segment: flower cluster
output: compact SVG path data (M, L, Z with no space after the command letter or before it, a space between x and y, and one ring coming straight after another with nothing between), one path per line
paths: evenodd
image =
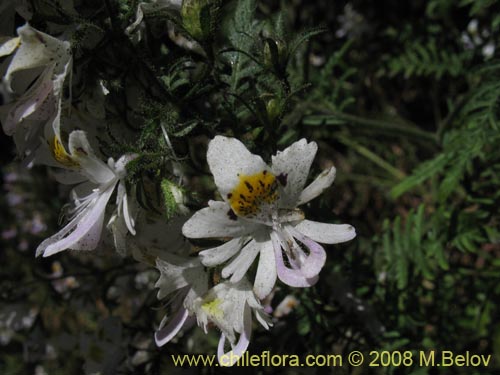
M334 167L329 168L308 184L308 175L318 148L316 144L302 139L273 156L270 164L251 152L237 139L218 135L208 143L207 162L222 200L212 201L191 216L181 185L185 183L181 160L175 154L165 124L160 123L165 155L170 153L173 157L151 153L145 156L147 148L124 153L105 148L114 140L102 141L102 124L108 121L104 101L109 92L105 82L97 80L86 85L77 102L73 100L72 93L82 74L73 65L76 59L68 30L56 37L40 31L27 24L17 29L18 36L1 40L0 57L9 62L1 84L8 100L0 109L0 119L4 132L13 138L19 155L27 167L36 164L55 168L54 176L62 184L73 185L65 212L66 224L55 234L42 241L36 250L36 256L48 257L66 250L89 251L111 245L122 255L130 254L138 261L159 270L158 299L169 298L170 314L163 319L155 335L158 347L168 343L186 325L196 323L206 332L215 325L221 332L218 350L219 362L231 366L248 349L254 319L267 330L273 325L266 311L266 300L270 299L278 281L291 287L305 288L315 284L326 261L326 252L322 244L335 244L351 240L357 235L351 225L323 223L307 220L300 207L318 196L333 183L336 171ZM165 178L155 182L166 198L171 199L181 216L167 214L167 221L149 213L138 197L137 189L147 189L129 176L131 166L142 158L150 160L152 154L160 159L155 172L166 170L181 181L176 184ZM136 21L125 31L132 44L140 41L141 22L148 13L167 9L179 12L194 21L187 26L198 49L208 37L190 1L159 1L138 4ZM197 252L187 239L215 239L220 245Z
M57 233L41 243L36 250L37 255L49 256L68 249L77 250L95 250L100 242L108 202L117 186L115 213L108 223L115 233L119 233L120 223L125 226L130 233L135 234L134 223L129 207L124 179L126 175L126 165L136 156L130 153L122 156L116 161L110 157L106 163L96 154L89 141L88 132L95 132L95 123L78 121L83 129L61 128L62 121L76 123L75 114L66 114L62 109L71 104L71 98L64 98L63 89L68 82L72 68L72 56L70 43L41 32L27 24L17 29L18 36L6 40L0 47L0 57L13 55L3 79L3 85L12 100L0 108L0 120L5 133L13 137L19 154L27 165L35 163L58 168L57 176L60 183L77 185L71 192L70 222ZM63 138L63 133L70 133L66 143Z

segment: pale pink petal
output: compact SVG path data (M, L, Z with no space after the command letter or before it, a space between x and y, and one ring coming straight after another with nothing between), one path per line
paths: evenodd
M49 244L44 250L41 244L37 250L37 253L42 252L44 257L46 257L67 249L70 249L81 241L92 243L96 243L96 239L86 237L87 233L91 232L93 236L96 235L98 227L102 228L103 220L106 206L114 189L110 188L100 194L97 200L75 217L69 225L70 225L76 228L67 236L63 237L67 232L62 235L59 233L53 236L58 241ZM96 222L101 224L96 227ZM76 220L76 226L73 224ZM83 246L81 244L76 246Z
M306 255L300 247L295 243L294 249L297 253L301 252L300 260L301 258L300 266L300 270L305 278L311 278L317 276L323 267L326 261L326 253L323 247L311 239L307 237L295 230L291 227L287 226L286 230L290 232L294 238L301 242L309 251L309 254Z
M187 310L183 307L181 307L167 325L155 333L155 341L157 346L162 346L169 342L174 336L178 333L185 323L189 315Z
M277 274L278 278L284 283L290 286L295 287L309 287L313 285L318 281L318 277L306 278L299 269L292 269L287 267L284 263L282 252L282 247L279 239L276 233L272 231L271 236L276 262Z

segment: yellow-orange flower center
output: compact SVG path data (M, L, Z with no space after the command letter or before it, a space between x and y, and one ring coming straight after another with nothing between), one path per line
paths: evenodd
M230 205L235 214L241 216L252 217L259 213L264 205L269 205L276 201L279 197L278 186L278 181L275 175L265 170L253 175L239 175L239 183L227 196Z

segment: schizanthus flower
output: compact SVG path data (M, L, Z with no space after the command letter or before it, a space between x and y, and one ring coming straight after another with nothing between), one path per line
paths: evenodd
M253 288L256 295L263 300L272 290L278 277L285 284L295 287L308 287L315 283L326 260L325 250L318 243L334 244L352 240L356 234L352 225L319 223L305 219L304 214L298 207L318 196L333 183L336 170L332 167L322 173L306 187L307 176L317 150L317 144L303 139L272 157L272 163L269 167L261 157L250 153L238 139L216 136L209 144L207 156L208 163L223 201L210 201L209 206L197 212L183 227L183 234L190 238L231 237L230 241L218 247L200 252L202 263L211 267L227 263L222 270L222 277L227 278L233 283L240 282L258 255L259 260Z
M133 159L135 155L125 155L116 161L110 158L106 164L96 156L87 139L85 132L81 131L73 131L69 138L69 153L56 136L52 143L53 154L60 167L66 169L65 173L59 175L61 181L69 183L81 183L73 191L73 208L70 222L57 233L44 241L39 245L36 252L37 256L42 255L46 257L68 249L79 250L92 250L96 248L100 240L105 214L106 206L117 185L117 211L112 219L121 218L129 232L135 235L134 221L131 216L124 181L126 174L126 164Z

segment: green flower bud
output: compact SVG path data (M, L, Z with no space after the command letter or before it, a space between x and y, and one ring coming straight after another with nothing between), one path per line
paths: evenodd
M277 98L273 98L269 100L268 100L266 104L266 109L268 118L270 122L273 122L278 118L281 113L281 107L280 102Z
M266 38L264 44L264 62L267 67L276 70L282 70L285 68L287 61L287 48L285 42L281 40L277 39Z

